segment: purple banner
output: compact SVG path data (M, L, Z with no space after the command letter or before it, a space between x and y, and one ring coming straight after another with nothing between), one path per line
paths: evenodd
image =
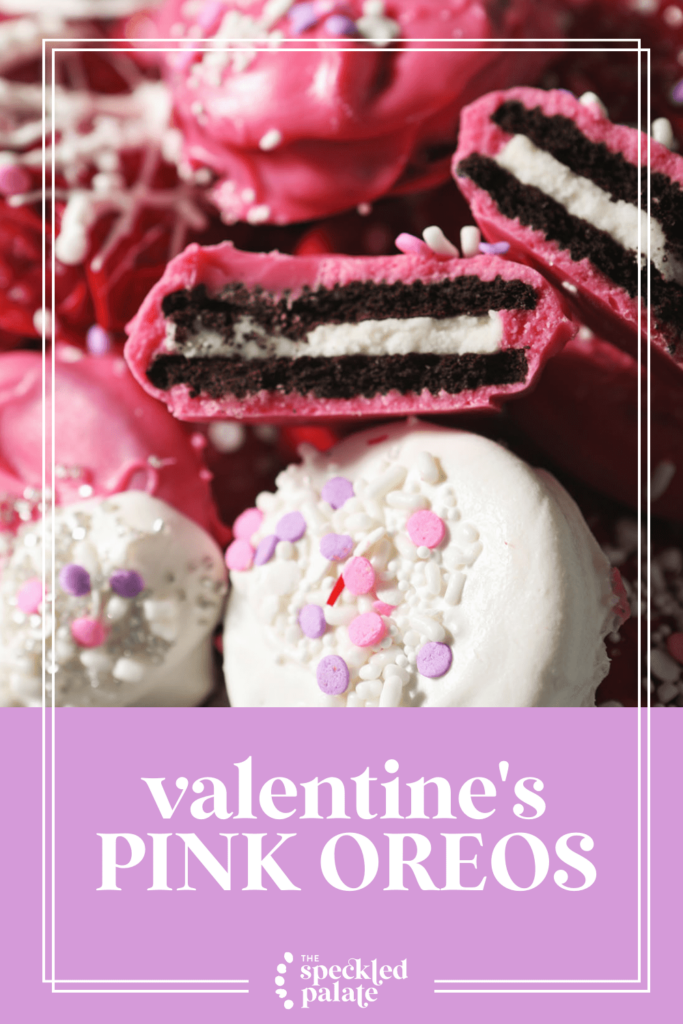
M190 1011L209 1021L267 1022L302 1015L368 1011L374 1018L447 1020L476 1005L477 1020L499 1012L501 1000L528 1016L542 1005L559 1020L561 1008L619 1002L621 1020L642 1020L643 1000L668 999L660 964L680 892L655 875L653 995L648 995L647 804L639 778L637 710L469 710L336 716L313 710L59 710L54 723L54 821L51 817L51 718L46 714L47 792L45 943L45 984L41 983L41 712L9 710L0 715L5 766L4 813L5 905L2 934L8 994L32 1008L25 1019L80 1020L87 1004L90 1014L162 1012L173 1021ZM673 830L672 799L674 719L653 713L654 789L653 863L662 863ZM640 769L647 765L647 719L642 714Z

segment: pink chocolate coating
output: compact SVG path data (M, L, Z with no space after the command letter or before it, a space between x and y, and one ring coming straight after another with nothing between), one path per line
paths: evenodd
M528 109L540 108L546 116L560 115L572 120L590 142L603 143L612 153L620 153L635 166L647 164L648 138L635 130L609 121L595 104L585 105L565 90L545 90L519 87L487 94L462 110L458 146L452 161L453 176L470 205L475 218L485 237L491 241L507 241L510 245L509 258L532 263L557 284L567 282L577 290L567 294L567 299L576 306L583 320L598 333L634 350L638 321L638 300L610 281L586 258L576 261L554 241L548 241L542 231L533 229L503 215L492 198L468 177L458 173L458 166L463 159L473 154L495 157L512 137L489 118L505 100L518 100ZM649 145L651 172L660 172L683 186L683 158L651 138ZM661 351L683 368L683 343L672 341L670 329L660 329L652 322L650 338ZM646 331L646 311L643 303L642 330Z
M447 178L446 150L454 145L459 109L484 91L538 78L549 55L527 51L497 52L470 43L460 52L449 52L433 41L488 40L499 38L562 36L564 13L560 6L521 0L508 7L485 0L387 0L384 12L394 38L388 46L373 45L363 38L363 0L346 0L341 12L360 27L357 36L332 38L323 15L304 30L283 3L274 17L272 4L259 0L249 4L208 0L196 7L181 0L167 0L156 15L160 37L189 36L199 27L203 38L243 47L240 53L170 52L163 57L166 78L171 88L176 119L184 137L184 156L194 168L208 167L218 176L211 195L228 223L240 220L283 224L327 216L375 199L391 191L429 187Z
M309 256L239 252L230 242L212 247L190 246L169 264L163 278L152 290L128 327L129 337L124 354L135 377L149 393L167 403L170 410L181 420L204 420L229 417L246 420L271 420L422 414L497 407L505 399L523 391L533 381L544 363L575 333L576 326L566 318L553 288L532 269L492 256L447 260L410 255L385 257ZM168 352L162 302L166 295L203 284L209 296L218 294L227 283L237 281L249 288L260 288L278 297L286 292L294 298L306 287L312 289L369 280L378 283L436 282L469 274L489 282L497 278L525 281L537 291L538 299L535 310L500 310L503 327L502 350L525 347L528 366L526 381L502 385L488 385L455 394L439 393L402 394L396 391L370 397L360 395L352 399L318 398L314 395L265 390L241 399L228 395L218 399L202 395L193 398L186 384L175 385L166 391L152 385L145 374L156 356Z
M55 444L57 473L52 484L57 505L65 505L92 497L103 497L129 489L143 489L172 506L221 540L227 531L218 522L200 453L187 431L138 386L120 356L108 355L93 357L64 344L56 348L55 406ZM19 351L0 355L0 495L22 496L27 488L38 490L42 487L42 359L40 353ZM46 360L46 392L47 472L50 476L51 358L49 353Z

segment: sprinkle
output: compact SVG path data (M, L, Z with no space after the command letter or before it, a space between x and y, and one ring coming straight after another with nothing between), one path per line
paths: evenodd
M389 434L384 434L370 439L366 442L368 446L372 446L380 443L388 439Z
M312 639L318 639L324 635L326 628L326 622L323 608L318 605L312 604L308 604L301 608L298 617L298 622L304 635Z
M250 541L252 537L259 529L264 518L263 513L258 509L253 507L247 509L238 516L233 525L233 534L235 539Z
M417 654L417 669L420 674L429 678L437 678L443 676L451 666L452 660L452 650L447 644L430 642L422 646Z
M343 574L339 576L328 598L327 603L328 606L334 606L345 585Z
M440 474L439 467L431 453L424 451L418 454L417 460L418 468L422 480L430 484L434 484L438 481Z
M407 474L406 467L396 464L388 469L373 481L367 488L365 496L372 499L382 498L391 491L402 486Z
M17 605L22 612L28 615L35 614L43 600L44 594L42 580L36 577L33 577L25 582L18 591L17 596Z
M344 659L337 655L328 655L319 662L316 671L317 682L320 689L328 695L338 695L343 693L347 690L349 682L349 669Z
M90 575L86 569L79 565L71 563L63 567L60 571L58 579L61 589L66 593L72 596L84 596L90 593L91 589Z
M75 641L82 647L97 647L103 644L106 638L106 630L104 624L99 620L88 616L76 619L71 624L71 633Z
M593 91L588 91L579 96L579 103L584 106L591 108L592 107L605 117L607 117L607 110L604 104L598 96Z
M89 353L94 356L101 356L107 354L112 349L112 339L108 332L98 324L94 324L88 330L86 336L86 346Z
M288 13L288 18L291 30L294 35L299 35L316 24L319 19L315 3L311 2L302 2L291 7Z
M398 707L400 703L402 692L402 679L397 675L388 678L384 684L380 696L379 707Z
M675 139L671 123L668 118L660 117L653 121L651 127L651 133L654 140L669 149L674 148Z
M375 572L371 563L365 557L353 557L344 569L343 576L345 585L352 594L356 595L367 594L375 587Z
M441 642L445 636L445 631L442 625L432 618L426 615L413 613L411 617L411 625L430 641Z
M353 484L346 477L334 477L327 481L322 488L321 493L321 498L325 501L329 503L332 508L337 509L341 508L354 494Z
M433 225L424 229L423 234L424 241L433 253L438 256L448 258L459 258L460 254L457 248L444 234L441 228Z
M278 538L274 535L269 535L262 539L257 546L253 559L253 564L258 566L265 564L272 558L278 542Z
M10 163L0 166L0 193L6 196L10 196L20 194L29 191L31 184L31 177L29 172L24 168L16 164Z
M479 245L481 241L481 234L479 228L473 225L465 225L460 232L460 244L463 256L470 258L476 256L479 252Z
M666 643L667 649L670 655L677 661L683 665L683 633L677 632L678 633L673 633L667 638Z
M339 14L333 14L325 20L323 27L327 34L334 37L352 37L358 35L358 29L355 22L346 16Z
M252 564L254 555L254 551L251 545L245 540L241 539L236 539L228 547L225 554L225 561L227 568L231 570L244 571L250 568Z
M259 142L259 148L263 151L269 151L278 147L282 141L282 134L278 129L272 128L265 133L261 138Z
M293 511L282 516L276 525L275 530L276 537L280 540L287 540L293 542L300 540L304 535L306 531L306 523L302 514L298 511Z
M354 645L360 647L373 646L381 641L387 633L387 627L382 618L375 612L368 612L357 616L351 621L348 627L349 637Z
M443 540L445 533L445 524L441 518L433 512L428 510L421 510L414 513L408 520L406 527L410 539L416 547L424 546L431 549L436 548Z
M394 243L397 249L401 252L408 255L414 255L425 256L433 258L434 254L430 248L422 240L411 234L404 232L397 236Z
M395 609L396 605L392 605L380 600L373 602L373 609L377 614L385 616L390 616Z
M479 251L484 254L489 255L501 255L507 253L510 248L510 243L503 241L491 243L483 242L479 242Z
M465 574L459 571L454 571L450 577L444 597L445 602L449 605L457 605L461 599L466 578Z
M210 424L208 430L208 435L211 442L216 449L222 453L231 453L240 449L245 444L247 433L244 424L227 421L217 421Z
M673 87L671 93L671 101L676 104L683 104L683 77Z
M331 561L341 561L346 559L350 555L353 548L353 540L351 536L332 533L328 533L320 539L320 553L327 559Z
M137 572L133 570L125 570L121 569L114 572L109 579L109 583L112 590L121 597L128 598L134 598L144 590L145 584L141 575Z
M672 5L665 7L663 14L663 19L667 25L674 28L680 25L683 21L683 11Z

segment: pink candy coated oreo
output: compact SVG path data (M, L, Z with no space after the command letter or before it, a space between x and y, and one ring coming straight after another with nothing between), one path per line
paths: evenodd
M171 263L130 324L125 356L138 382L181 419L299 420L304 419L439 413L496 407L532 384L546 360L560 349L577 328L565 317L553 289L534 271L495 256L455 259L408 255L385 257L307 256L241 252L228 243L206 249L193 244ZM211 331L220 333L222 347L216 355L194 358L210 307ZM336 509L354 493L348 481L333 477L324 486L321 496ZM397 312L412 337L413 351L389 354ZM242 328L254 321L274 324L259 340L258 350L244 344ZM442 331L453 331L453 348L443 349Z

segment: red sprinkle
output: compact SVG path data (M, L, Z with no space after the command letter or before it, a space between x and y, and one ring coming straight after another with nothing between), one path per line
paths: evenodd
M345 586L343 575L340 575L335 585L328 598L327 603L328 606L333 606L336 602Z
M369 439L366 444L369 446L375 445L384 441L388 439L389 434L385 434L375 438Z

